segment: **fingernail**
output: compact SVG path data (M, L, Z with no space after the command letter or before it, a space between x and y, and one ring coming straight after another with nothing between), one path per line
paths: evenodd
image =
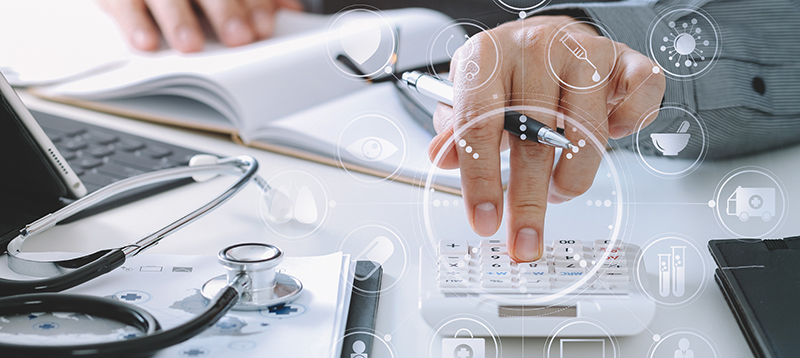
M252 14L253 24L258 35L262 37L266 37L271 35L273 28L273 15L269 12L263 9L256 9Z
M176 39L178 47L183 51L193 51L200 50L202 46L202 37L196 30L191 27L187 26L182 26L177 30L176 35Z
M496 208L492 203L483 203L475 206L474 215L474 229L476 233L482 236L489 236L495 233L497 229L497 218L498 216Z
M132 34L131 38L133 46L138 49L145 50L150 50L153 46L153 38L152 33L143 29L136 29Z
M615 125L610 128L610 133L611 137L616 139L624 137L630 134L631 130L629 127L621 125Z
M520 260L525 261L533 261L539 254L539 250L540 246L537 232L533 229L529 228L524 228L519 230L515 238L514 246L513 248L515 257Z
M230 45L240 45L252 42L253 40L253 34L250 29L241 18L233 18L228 20L224 27L224 31L226 42Z

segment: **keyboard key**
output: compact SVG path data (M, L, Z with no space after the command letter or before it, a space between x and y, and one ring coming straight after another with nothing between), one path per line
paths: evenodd
M78 165L84 169L91 169L102 165L103 163L102 159L92 158L83 158L79 160L78 161Z
M93 146L88 149L88 153L93 156L99 158L105 157L110 155L114 153L114 151L104 146Z
M511 263L501 262L486 262L481 265L481 271L502 270L510 270L512 267Z
M468 244L466 240L463 239L459 240L441 240L439 247L440 255L456 256L459 255L467 255L469 251Z
M62 148L68 151L75 151L86 148L88 145L88 143L82 141L68 140L70 141L66 141L59 146L58 147L59 151Z
M124 151L131 152L144 148L145 144L143 142L134 140L132 139L126 138L121 140L117 143L115 145L119 148Z
M110 160L113 162L117 162L124 166L129 166L134 167L138 169L149 171L161 164L160 160L142 156L136 156L135 154L124 152L117 152Z
M100 131L89 130L87 136L87 140L96 143L105 145L110 144L115 142L120 138L117 136L112 134L99 132Z
M140 174L145 173L144 171L129 167L121 166L117 164L109 162L104 164L96 169L97 171L107 176L119 179L123 179L131 177Z
M102 174L91 172L86 172L79 178L89 187L91 183L98 187L104 187L118 180L115 178L109 177Z
M154 158L162 158L168 156L173 152L169 149L152 145L150 145L141 150L141 154Z
M65 160L70 161L71 161L77 158L77 157L76 153L72 152L64 151L60 151Z

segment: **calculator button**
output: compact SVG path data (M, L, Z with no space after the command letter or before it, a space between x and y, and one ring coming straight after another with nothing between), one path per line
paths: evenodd
M480 250L480 254L481 256L497 254L505 255L509 255L505 246L491 246L489 247L481 247Z
M583 253L583 243L579 240L563 240L555 240L553 246L553 254L558 257L560 255L566 255L578 253Z
M481 286L487 288L511 288L513 283L512 279L509 277L505 278L499 277L493 277L491 278L487 278L481 279Z
M556 268L555 275L556 280L559 281L577 280L580 279L586 275L586 270L582 268L572 269L574 268L561 268L563 269Z
M462 260L462 261L449 262L445 261L440 261L439 266L439 272L450 271L456 271L469 272L468 262Z
M596 273L598 280L603 281L629 281L629 277L627 273L628 272L611 271L607 272L600 272Z
M456 275L457 276L439 277L439 287L458 288L465 288L469 286L468 278Z
M506 242L505 240L497 239L482 239L480 243L481 248L485 247L500 246L506 246Z
M507 270L497 270L495 271L483 271L481 274L481 279L496 278L511 278L512 276L512 272Z
M481 255L480 261L482 265L486 263L505 263L510 264L511 260L509 256L504 254L494 254L490 255Z
M485 262L481 264L481 270L484 271L490 271L507 270L511 270L512 267L511 263L503 262Z
M565 261L556 261L554 262L554 266L557 272L560 269L583 269L586 267L581 265L579 261L572 260L568 261L563 260Z
M441 240L439 249L441 255L467 255L469 250L467 241L462 239L463 240Z

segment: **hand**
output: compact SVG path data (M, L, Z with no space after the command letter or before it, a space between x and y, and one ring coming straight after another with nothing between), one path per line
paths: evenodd
M194 2L199 8L208 19L216 34L225 46L237 46L247 44L259 39L267 38L271 35L274 27L274 12L280 8L302 11L302 5L296 0L113 0L97 0L103 9L114 18L125 35L127 40L134 48L145 51L157 50L160 42L159 28L163 34L169 46L181 52L194 52L202 50L204 41L199 18L193 7Z
M593 133L604 147L609 137L620 138L632 133L643 114L660 104L665 90L665 78L650 59L626 46L599 35L593 26L562 16L541 16L506 24L474 36L458 50L451 64L450 78L454 85L454 107L439 104L433 120L438 133L428 148L432 161L442 149L445 153L436 165L448 169L460 168L465 206L473 231L482 236L494 235L501 222L504 197L500 169L500 152L510 147L510 170L508 188L508 249L513 259L521 262L539 259L543 252L543 227L547 204L565 202L585 192L591 186L602 157L599 150L582 150L570 160L562 158L554 169L554 148L508 135L503 129L503 115L493 116L484 121L472 123L475 119L492 110L504 107L506 103L525 104L525 98L546 98L545 102L535 103L552 111L580 113L585 127L595 129ZM594 68L571 53L560 41L568 33L585 48L588 58L597 69L607 83L592 91L572 91L562 88L557 80L547 74L554 73L567 83L588 86L598 83ZM476 159L459 145L444 146L453 134L470 125L454 142L465 141L480 157ZM495 79L480 87L489 77L496 62L494 37L502 54ZM588 134L569 130L568 122L566 136L574 143ZM556 118L538 115L534 118L555 129ZM548 64L548 44L553 40L549 55L553 72Z

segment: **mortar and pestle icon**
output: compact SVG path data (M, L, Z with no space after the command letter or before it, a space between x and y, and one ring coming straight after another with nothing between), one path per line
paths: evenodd
M655 147L665 156L675 156L686 147L692 134L686 133L690 125L688 121L683 121L676 133L655 133L649 134Z

